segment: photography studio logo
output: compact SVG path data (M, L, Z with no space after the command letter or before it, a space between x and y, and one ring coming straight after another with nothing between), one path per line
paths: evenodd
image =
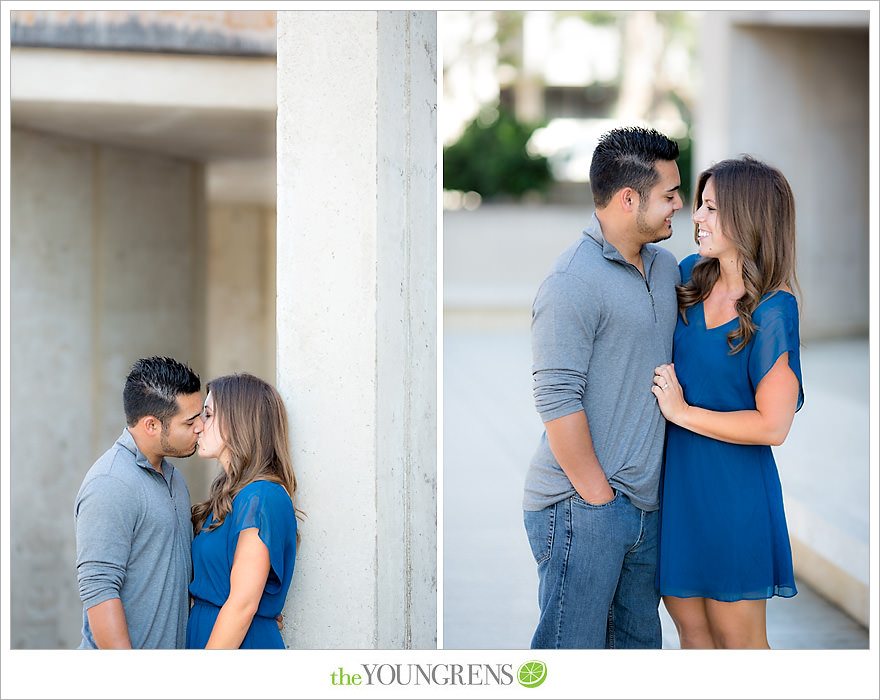
M330 674L330 681L333 686L473 686L511 686L517 683L524 688L536 688L543 684L547 676L547 668L545 662L532 660L521 664L514 670L514 664L361 664L355 669L346 669L339 667Z

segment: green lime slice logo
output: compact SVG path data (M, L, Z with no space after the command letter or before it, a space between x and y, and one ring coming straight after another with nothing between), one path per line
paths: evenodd
M545 681L547 674L546 665L540 661L528 661L521 665L518 670L518 681L523 687L530 688L535 688L541 685Z

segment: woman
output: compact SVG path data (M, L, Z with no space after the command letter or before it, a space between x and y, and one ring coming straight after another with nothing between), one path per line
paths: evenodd
M226 375L208 383L203 415L204 425L198 444L198 456L217 459L224 468L212 484L208 501L192 506L192 520L195 537L192 544L193 580L189 588L193 603L187 628L186 648L284 648L278 621L293 574L298 534L293 497L296 486L289 450L286 411L280 396L273 386L249 374Z
M678 287L680 314L674 337L673 363L656 368L652 390L668 423L666 455L661 488L659 590L678 631L682 648L769 648L766 636L766 599L775 596L790 597L796 594L781 487L770 445L781 445L803 400L800 363L795 266L795 209L792 191L780 171L750 157L722 161L700 174L693 217L699 253L681 261L683 286Z

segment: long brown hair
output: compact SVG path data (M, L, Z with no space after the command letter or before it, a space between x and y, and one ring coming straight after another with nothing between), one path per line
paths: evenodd
M694 213L702 206L702 195L707 181L713 177L718 217L723 233L737 249L741 263L745 293L735 304L739 326L727 335L732 355L747 345L756 330L752 316L763 296L786 286L800 292L796 274L795 221L795 202L789 183L779 170L748 155L722 161L700 173L694 204ZM708 297L720 274L719 260L712 258L703 258L694 266L691 281L677 288L680 312L686 323L685 310ZM694 237L698 244L699 224L695 228Z
M192 520L195 536L203 529L209 514L213 511L212 523L206 528L209 532L219 526L231 511L234 497L247 485L257 480L266 480L278 483L284 487L293 501L296 483L290 452L286 409L278 391L270 384L248 373L221 376L207 384L207 391L213 394L215 414L222 439L231 456L229 471L222 471L212 483L208 500L192 506ZM297 542L301 539L297 529Z

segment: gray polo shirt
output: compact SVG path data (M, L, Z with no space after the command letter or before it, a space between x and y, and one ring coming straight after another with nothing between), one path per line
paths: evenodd
M642 510L657 510L659 503L658 489L665 434L665 421L651 392L654 367L671 361L673 336L677 318L676 284L681 280L675 257L666 249L648 243L641 252L646 278L604 239L595 213L589 227L556 261L536 294L532 311L533 387L536 407L544 423L582 410L586 412L596 455L611 486L628 496ZM576 493L552 453L544 432L526 474L523 509L538 511Z
M120 598L125 612L133 648L171 649L184 648L189 605L188 586L192 577L191 550L190 492L182 476L166 459L162 463L163 475L158 472L138 449L132 436L126 428L114 445L94 463L86 475L75 501L76 561L80 597L83 603L83 624L81 649L97 648L86 615L89 608L112 598Z

